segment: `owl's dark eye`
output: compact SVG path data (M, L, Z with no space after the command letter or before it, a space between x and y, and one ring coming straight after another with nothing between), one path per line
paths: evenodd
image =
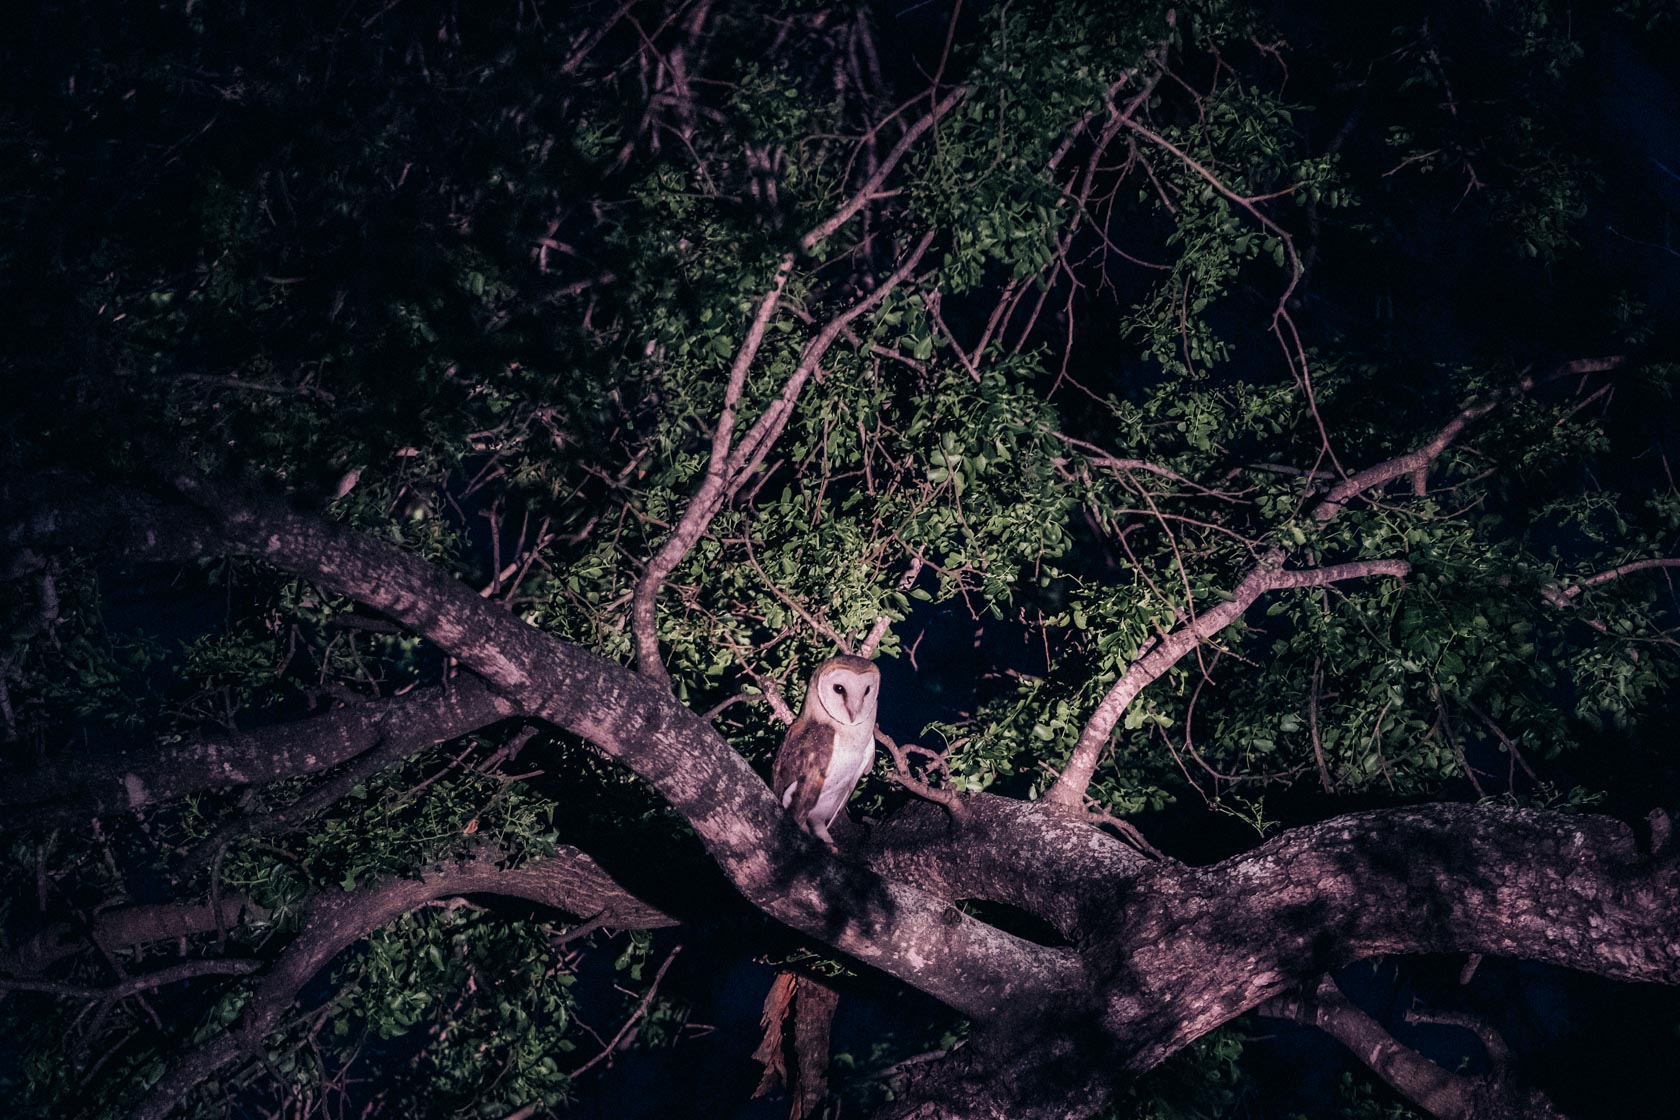
M871 692L872 686L866 686L864 690L864 695L867 696Z
M845 690L843 686L837 683L832 686L834 691L834 692L842 696L845 696Z

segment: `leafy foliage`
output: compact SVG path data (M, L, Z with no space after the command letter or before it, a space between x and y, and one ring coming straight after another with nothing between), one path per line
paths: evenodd
M1591 80L1582 31L1556 2L1404 6L1379 18L1326 5L1281 30L1262 5L1210 0L1184 5L714 5L112 5L89 0L23 18L0 129L8 379L3 468L165 484L180 464L265 490L433 563L533 625L628 664L635 587L706 479L721 414L741 432L786 403L785 425L733 483L657 599L657 638L676 694L762 763L783 734L765 693L792 704L816 662L874 636L890 668L886 730L922 742L915 773L938 788L1043 796L1106 695L1170 634L1217 607L1266 556L1291 569L1400 559L1410 574L1275 590L1149 682L1125 707L1087 792L1096 809L1190 840L1187 859L1227 854L1226 818L1258 832L1353 805L1463 796L1571 806L1630 796L1608 729L1642 755L1672 719L1679 665L1671 558L1680 553L1680 501L1667 471L1677 367L1643 359L1547 381L1562 360L1668 337L1671 307L1604 224L1667 221L1673 205L1564 107ZM637 782L561 735L500 724L369 771L329 804L307 802L320 776L149 809L135 823L11 842L6 949L30 923L212 888L257 904L191 946L268 955L311 901L489 849L516 866L568 839L685 845L684 828ZM437 651L309 584L242 560L183 566L168 587L132 567L58 558L7 585L0 670L9 761L49 769L77 751L137 748L265 725L436 684L452 669ZM383 1109L488 1117L567 1101L596 1038L580 1026L580 964L559 920L461 904L410 913L341 957L319 1001L191 1097L191 1115L344 1108L374 1076ZM157 1004L116 1001L84 1021L39 992L9 997L0 1015L22 1056L0 1079L22 1115L117 1116L178 1049L237 1023L248 982L203 976ZM1225 1115L1252 1089L1237 1034L1205 1037L1120 1109L1160 1118ZM645 936L616 961L645 1018L637 1046L684 1038L686 1003L654 994ZM1425 466L1316 517L1336 481L1426 446L1464 408L1487 404ZM1630 3L1590 16L1591 36L1675 35L1671 5ZM77 984L156 964L166 949L127 947L65 967ZM733 395L731 373L786 258L786 285ZM888 813L910 797L882 768L853 811ZM1346 1116L1389 1115L1362 1080L1343 1092ZM1314 59L1326 40L1361 58L1362 72ZM303 805L279 835L242 825ZM800 241L855 197L861 204L822 237ZM825 326L860 308L807 370Z

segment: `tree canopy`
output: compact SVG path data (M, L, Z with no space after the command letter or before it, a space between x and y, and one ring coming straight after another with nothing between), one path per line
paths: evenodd
M1680 656L1680 490L1674 478L1680 131L1680 8L1660 1L1343 4L681 0L137 5L81 0L15 15L0 111L4 475L0 487L3 896L0 900L0 1091L24 1117L546 1116L643 1091L664 1110L918 1117L1623 1115L1631 1089L1589 1091L1499 1019L1515 988L1569 970L1612 1006L1639 1006L1653 1068L1680 1040L1680 770L1673 744ZM880 756L826 847L790 826L764 779L813 666L840 651L881 664ZM706 1102L613 1072L678 1068L683 1047L709 1048ZM1294 1093L1313 1032L1357 1057L1331 1086ZM1408 1004L1382 1013L1360 978L1382 973Z

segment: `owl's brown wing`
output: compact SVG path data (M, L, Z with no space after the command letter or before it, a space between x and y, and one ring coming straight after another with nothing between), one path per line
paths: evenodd
M789 785L797 781L798 787L786 808L799 827L810 830L807 822L821 792L832 756L834 737L833 729L802 716L790 728L777 754L772 770L772 789L779 803L783 800Z

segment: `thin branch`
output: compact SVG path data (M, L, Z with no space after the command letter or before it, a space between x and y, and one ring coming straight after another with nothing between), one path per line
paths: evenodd
M964 820L964 808L957 790L948 788L936 788L916 778L910 769L909 754L913 752L922 753L944 761L935 752L927 751L908 743L901 747L889 736L877 727L875 734L876 741L886 748L894 763L894 772L892 776L895 782L915 795L942 806L958 821Z
M638 1005L614 1036L598 1054L568 1075L574 1080L614 1053L630 1030L647 1011L665 974L682 948L681 944L674 946L657 971L647 991L642 997Z
M800 247L808 252L836 231L870 202L912 146L942 117L958 104L967 94L967 87L957 87L935 104L931 111L909 127L860 188L829 217L806 233L800 240Z
M816 616L776 585L757 560L752 545L750 532L741 538L749 564L774 597L795 613L815 631L828 639L844 654L853 654L850 643L829 624Z
M1409 563L1399 560L1366 560L1297 571L1282 570L1283 549L1271 549L1232 592L1229 600L1217 604L1177 627L1131 664L1112 685L1089 718L1060 777L1045 795L1045 800L1067 807L1081 807L1086 790L1109 738L1131 701L1148 685L1171 669L1179 660L1239 618L1264 593L1280 589L1322 586L1345 580L1377 577L1404 578L1410 571Z
M1311 689L1309 703L1309 734L1323 790L1327 793L1333 794L1337 791L1324 754L1319 727L1319 706L1322 683L1321 660L1315 657L1311 682Z
M779 398L773 401L742 440L730 459L731 493L742 484L761 464L783 429L803 388L835 341L854 320L880 303L912 273L930 246L935 235L934 231L928 231L902 263L880 286L829 322L806 347L799 363Z
M1424 444L1409 453L1381 462L1347 477L1333 486L1310 516L1322 523L1333 519L1353 498L1401 477L1412 476L1414 493L1421 497L1426 491L1427 470L1473 421L1490 412L1506 400L1524 395L1538 384L1574 374L1605 372L1619 367L1625 361L1617 355L1598 359L1585 359L1565 363L1543 379L1526 374L1506 389L1486 400L1465 407Z
M1062 441L1089 453L1089 461L1092 465L1125 472L1140 471L1157 475L1186 486L1202 495L1232 502L1242 502L1241 498L1226 491L1212 489L1201 485L1171 469L1145 460L1121 458L1112 455L1099 446L1054 430L1051 434Z
M1636 572L1655 569L1680 568L1680 558L1650 558L1629 562L1582 578L1567 588L1554 584L1542 590L1542 596L1549 605L1562 609L1575 606L1574 600L1579 597L1585 588L1609 582Z
M669 681L657 649L656 599L667 578L690 552L723 502L729 483L730 454L737 411L748 370L759 349L783 293L793 262L791 254L782 257L770 289L760 302L743 343L737 351L728 376L721 412L713 436L710 458L703 480L673 533L646 566L636 586L631 602L631 623L637 651L637 668L644 674L662 682Z

